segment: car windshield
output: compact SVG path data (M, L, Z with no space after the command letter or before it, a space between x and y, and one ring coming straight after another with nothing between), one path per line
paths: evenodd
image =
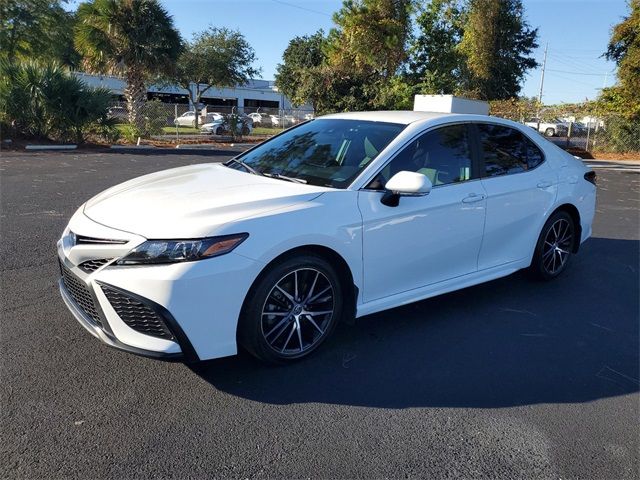
M399 124L368 121L339 119L316 119L297 126L237 157L241 162L229 162L227 166L240 170L246 170L242 163L260 174L298 179L308 184L338 188L346 188L386 146L404 129L405 125Z

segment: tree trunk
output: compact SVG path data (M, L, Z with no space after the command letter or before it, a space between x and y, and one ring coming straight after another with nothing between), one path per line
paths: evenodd
M200 111L199 107L200 97L201 95L199 91L199 83L196 83L195 99L194 104L195 117L194 122L194 126L197 130L199 127L199 117Z
M127 84L125 88L124 93L127 103L129 123L136 127L142 132L144 128L144 115L143 108L146 101L146 89L145 78L143 73L134 68L130 68L127 72L126 79Z

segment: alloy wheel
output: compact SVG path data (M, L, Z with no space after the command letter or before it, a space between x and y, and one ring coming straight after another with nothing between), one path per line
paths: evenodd
M261 331L264 339L271 349L275 351L279 356L294 357L300 356L318 344L328 330L333 316L335 307L334 290L332 284L324 274L315 268L301 268L290 272L280 279L270 291L262 308L261 321Z
M561 271L565 266L570 255L573 242L573 227L567 219L560 218L554 222L548 230L544 240L542 260L543 267L548 274L554 275Z

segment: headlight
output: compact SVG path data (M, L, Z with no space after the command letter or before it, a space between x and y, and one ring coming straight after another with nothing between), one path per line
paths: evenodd
M149 240L138 246L127 255L115 263L119 265L162 264L205 259L229 253L244 241L249 236L248 232L230 235L220 236L189 240Z

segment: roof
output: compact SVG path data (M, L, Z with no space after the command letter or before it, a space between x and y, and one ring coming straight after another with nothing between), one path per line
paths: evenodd
M445 116L451 116L456 114L448 113L425 112L415 111L369 111L365 112L350 112L331 114L317 118L336 119L345 119L371 121L405 124L409 124L416 121L423 120L433 119Z

